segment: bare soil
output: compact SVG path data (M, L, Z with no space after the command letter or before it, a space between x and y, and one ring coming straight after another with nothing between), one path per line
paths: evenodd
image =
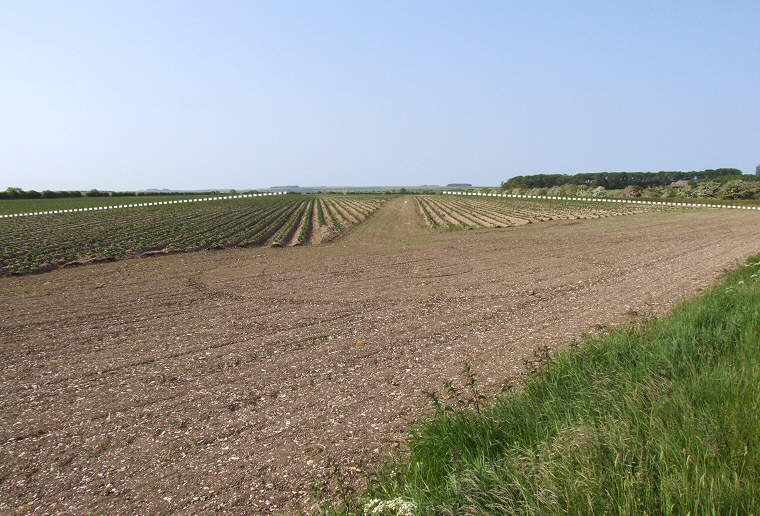
M731 210L694 210L586 220L553 221L515 228L442 233L426 230L413 197L393 199L338 241L325 245L275 249L239 249L164 256L107 263L24 277L0 278L0 513L81 514L252 513L291 512L310 507L309 486L326 484L329 466L338 464L352 478L361 478L362 470L403 441L411 424L430 410L422 390L441 390L442 381L458 378L464 364L470 364L484 387L495 392L504 380L517 377L537 346L561 347L589 330L626 324L631 318L664 312L675 303L714 283L723 270L760 251L758 214Z

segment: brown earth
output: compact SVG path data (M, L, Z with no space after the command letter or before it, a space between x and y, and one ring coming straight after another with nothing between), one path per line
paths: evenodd
M277 249L242 249L174 255L101 264L31 276L0 279L0 369L0 513L108 514L297 512L298 505L309 509L308 487L326 481L327 465L339 464L347 475L361 477L360 469L403 440L410 425L428 410L423 390L441 390L443 380L458 378L464 364L471 364L483 386L495 391L503 380L517 376L538 345L560 346L594 327L624 324L637 314L660 313L716 281L721 272L760 250L759 214L729 210L700 210L645 214L584 221L554 221L516 228L439 233L426 230L413 197L392 200L342 239L328 245Z

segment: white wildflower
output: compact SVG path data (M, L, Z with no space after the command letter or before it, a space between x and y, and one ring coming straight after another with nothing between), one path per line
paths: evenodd
M365 516L413 516L416 506L413 502L405 501L399 497L391 500L386 500L372 499L364 505L363 512Z

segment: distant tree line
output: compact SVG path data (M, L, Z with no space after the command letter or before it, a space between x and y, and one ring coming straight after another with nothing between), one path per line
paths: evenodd
M0 191L0 199L43 199L66 198L93 197L121 197L179 195L188 195L188 192L146 191L100 191L96 189L92 189L88 191L58 191L44 190L41 192L33 190L26 191L20 188L10 187L4 191ZM202 192L205 193L215 194L219 192ZM234 194L234 191L229 192Z
M680 180L697 181L707 179L716 179L743 175L742 171L734 168L722 168L700 171L683 172L675 171L645 172L613 172L581 173L573 175L559 174L543 174L513 177L501 185L502 190L518 188L548 188L570 184L593 187L601 187L608 190L624 189L629 186L638 186L642 188L660 187L667 186L676 181Z

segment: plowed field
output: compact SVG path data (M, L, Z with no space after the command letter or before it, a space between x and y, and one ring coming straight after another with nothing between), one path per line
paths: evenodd
M309 485L322 485L335 465L350 478L360 478L363 467L402 442L410 424L424 414L428 406L423 390L442 390L442 381L458 378L464 364L470 364L488 393L520 374L538 346L561 346L584 333L664 310L715 281L722 271L760 250L760 226L757 213L728 210L687 210L585 220L556 220L509 228L451 232L430 231L414 197L390 200L341 240L319 246L232 249L111 262L35 275L0 278L0 513L71 514L159 514L296 512L299 505L309 508Z

